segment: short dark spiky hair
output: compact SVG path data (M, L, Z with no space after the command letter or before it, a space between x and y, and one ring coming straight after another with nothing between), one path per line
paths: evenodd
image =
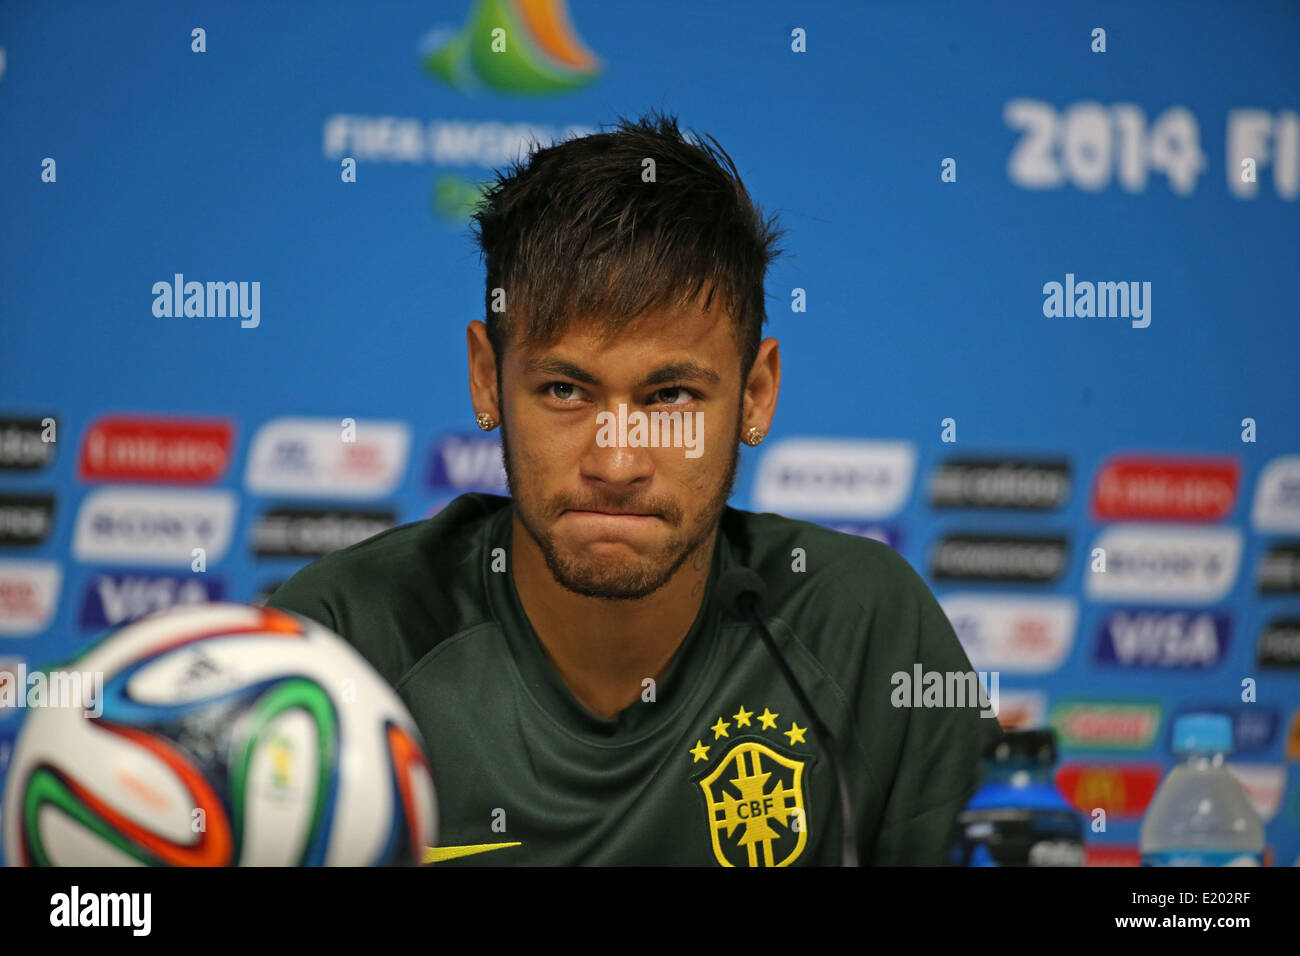
M768 264L782 252L775 243L785 233L752 202L730 157L713 137L688 139L679 131L676 118L651 112L635 122L622 117L613 129L539 148L499 173L478 202L470 224L486 267L486 326L500 372L506 345L519 328L518 343L542 346L556 341L574 322L594 322L610 337L648 311L691 303L703 292L706 310L717 296L732 321L744 381L755 359L766 319L764 281ZM493 311L494 289L506 289L505 312ZM644 160L654 159L655 182L643 181Z

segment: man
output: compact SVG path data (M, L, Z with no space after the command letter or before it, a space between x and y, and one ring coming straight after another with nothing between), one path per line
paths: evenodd
M839 865L844 830L829 746L839 746L861 861L879 864L942 864L953 821L976 785L980 722L976 707L895 707L896 674L970 672L970 665L934 596L901 556L885 545L800 521L728 508L741 444L759 445L774 416L780 378L778 342L762 338L765 274L781 232L759 215L726 152L682 136L673 117L652 117L535 151L489 188L474 218L487 272L487 317L467 329L471 397L482 429L500 426L510 497L463 494L432 518L398 527L316 561L283 585L267 603L313 618L346 638L397 688L422 730L438 791L441 844L430 858L453 864ZM767 586L760 615L833 740L823 739L751 625L717 599L718 576L731 567L751 567Z

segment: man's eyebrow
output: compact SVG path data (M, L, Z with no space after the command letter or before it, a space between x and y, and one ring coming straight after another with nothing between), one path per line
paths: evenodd
M659 385L681 381L701 381L714 386L720 381L720 375L714 370L692 360L687 360L682 362L672 363L659 367L643 379L639 386Z
M524 373L529 376L541 374L553 375L571 379L588 384L598 385L599 381L593 374L572 363L559 359L530 359L525 362Z
M699 381L712 385L717 385L721 378L718 372L691 359L662 366L649 373L636 387L669 384L680 381ZM586 384L599 385L599 379L592 373L573 363L557 358L544 359L530 359L525 362L524 371L526 375L549 374L572 379Z

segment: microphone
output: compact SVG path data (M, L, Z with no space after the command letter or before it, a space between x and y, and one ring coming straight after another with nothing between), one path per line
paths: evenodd
M808 716L824 748L838 787L838 797L842 818L842 831L841 866L858 867L856 828L854 823L847 780L837 754L838 744L829 728L822 720L805 693L757 612L768 591L763 580L752 568L739 566L730 568L721 574L717 583L717 596L723 607L734 611L747 620L758 633L794 695Z

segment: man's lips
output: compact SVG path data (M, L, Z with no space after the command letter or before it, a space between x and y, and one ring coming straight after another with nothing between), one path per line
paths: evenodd
M560 518L597 527L602 524L607 528L630 528L648 525L663 519L656 515L645 514L639 511L587 511L575 509L570 509L561 513Z

